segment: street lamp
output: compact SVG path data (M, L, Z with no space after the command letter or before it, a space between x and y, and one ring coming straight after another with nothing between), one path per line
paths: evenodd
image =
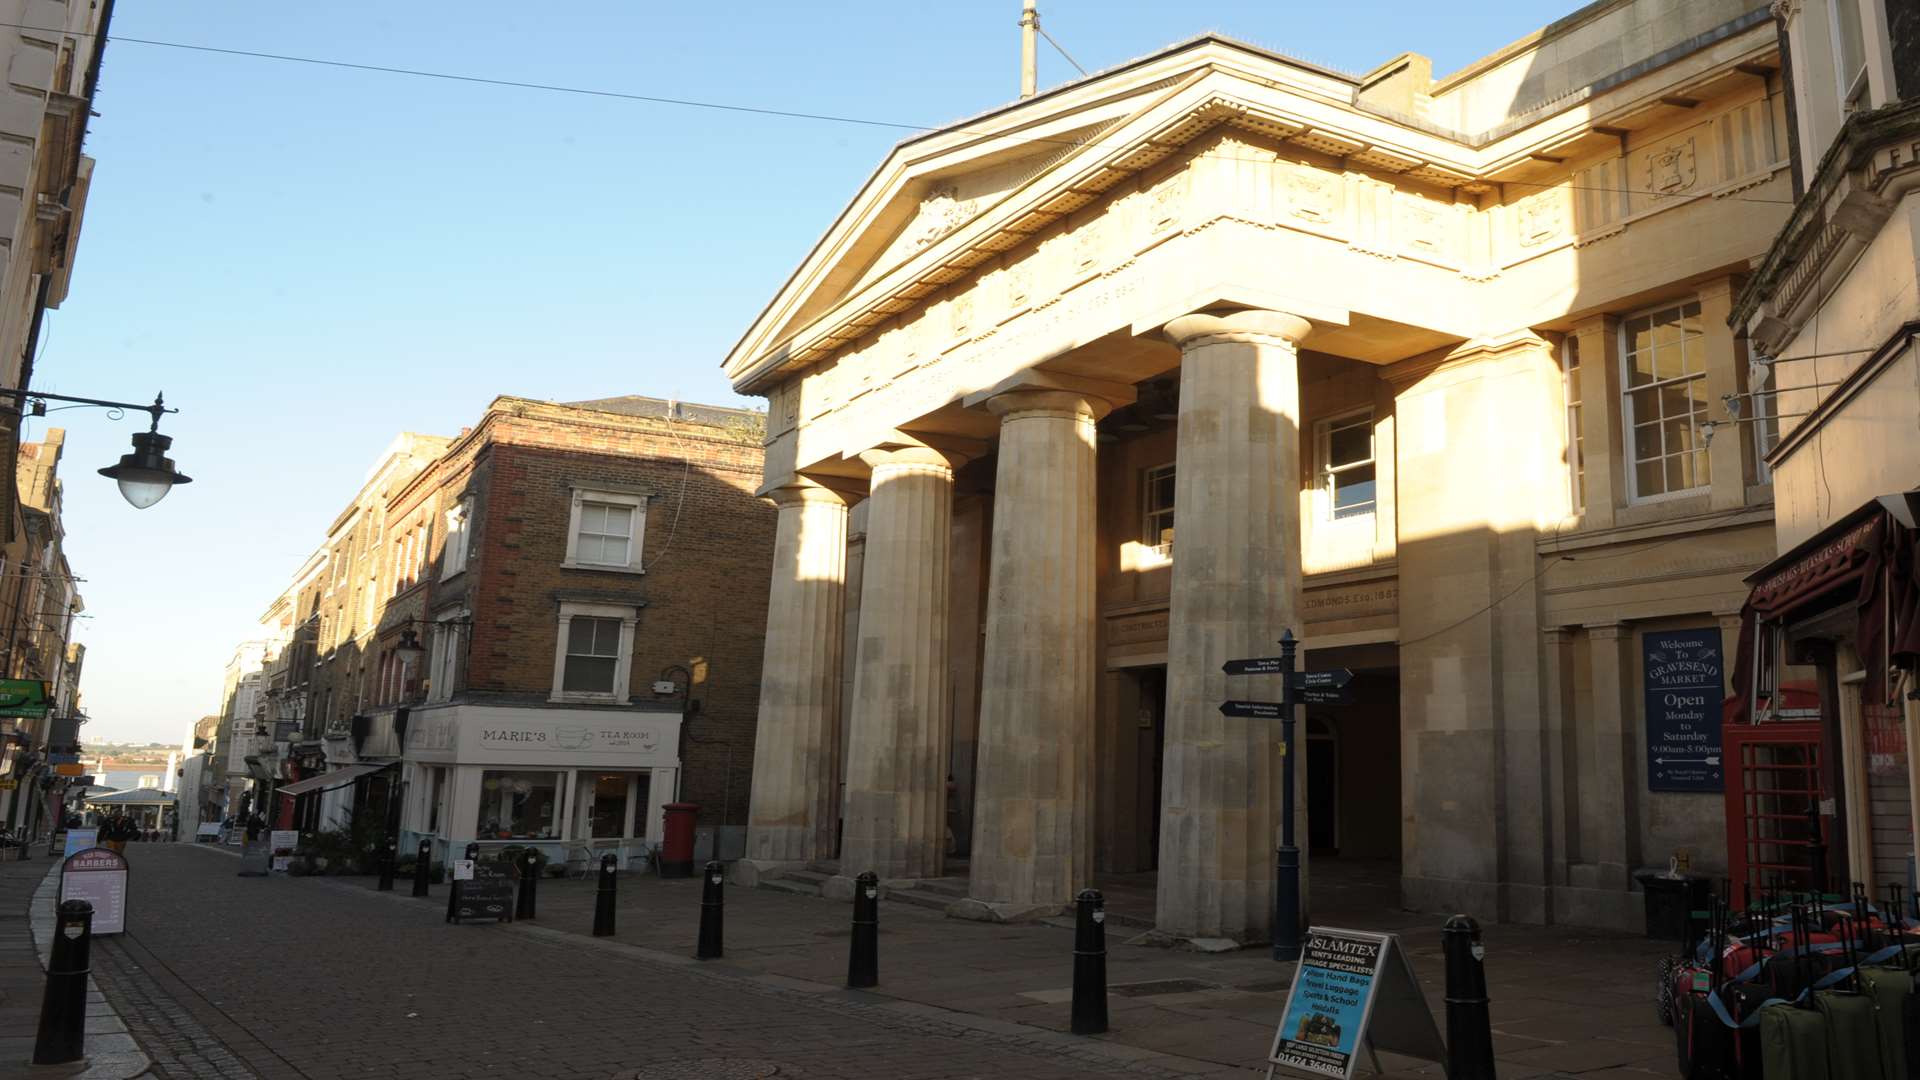
M417 632L410 628L402 630L398 643L392 650L404 660L410 663L419 659L425 654L426 649L419 639Z
M44 415L46 401L51 400L118 410L136 410L150 413L152 420L149 431L132 435L133 452L122 456L116 464L96 471L115 480L124 499L136 509L145 509L159 502L175 485L190 483L191 478L177 471L173 461L165 455L173 440L156 430L163 414L179 412L165 407L163 396L158 394L151 405L70 396L13 388L0 388L0 395L10 396L17 401L24 399L32 402L34 415Z

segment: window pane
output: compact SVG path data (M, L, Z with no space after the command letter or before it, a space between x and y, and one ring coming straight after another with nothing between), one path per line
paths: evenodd
M1335 519L1364 515L1373 512L1375 499L1375 469L1373 465L1364 465L1334 474L1334 488L1333 492L1334 514Z
M1668 420L1663 423L1664 448L1666 453L1694 450L1694 434L1691 420L1684 417L1676 420Z
M1667 491L1678 491L1692 487L1689 467L1690 457L1685 454L1665 459L1665 478Z
M485 770L483 776L476 825L478 839L551 839L555 834L555 816L558 800L559 774L547 772L496 770Z
M1373 455L1371 424L1366 422L1333 428L1329 436L1329 467L1334 468L1371 460Z
M631 536L633 507L609 505L603 508L604 526L602 531L610 535Z
M1644 462L1636 466L1636 494L1643 497L1661 494L1666 491L1664 471L1659 460Z
M1695 450L1690 456L1691 461L1692 485L1698 487L1703 487L1711 484L1711 475L1710 460L1705 450Z
M1637 462L1659 457L1661 453L1659 425L1655 423L1636 426L1634 430L1634 457Z
M569 655L566 660L562 691L606 694L614 692L615 659L580 655Z
M627 820L628 790L631 778L624 774L608 774L595 777L592 794L590 835L594 838L620 838L625 834Z

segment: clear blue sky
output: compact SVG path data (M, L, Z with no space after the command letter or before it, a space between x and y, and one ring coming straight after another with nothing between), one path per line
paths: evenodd
M85 597L87 738L175 740L192 720L216 709L223 666L398 430L455 433L499 393L563 400L627 393L732 402L717 363L902 131L403 77L117 41L110 43L87 150L98 162L69 301L51 316L35 386L51 391L140 401L160 389L183 411L163 424L192 483L149 511L133 512L93 469L124 453L134 422L83 409L49 416L65 427L68 549ZM1003 103L1017 93L1018 0L929 3L590 3L561 7L490 2L271 4L197 0L189 4L120 4L113 32L135 38L934 125ZM1412 48L1447 73L1570 11L1574 2L1461 5L1363 0L1340 4L1042 0L1043 25L1090 71L1113 65L1208 29L1356 73ZM1041 85L1066 81L1073 69L1042 44Z

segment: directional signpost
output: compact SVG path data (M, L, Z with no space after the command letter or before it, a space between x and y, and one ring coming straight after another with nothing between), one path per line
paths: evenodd
M1278 719L1282 722L1282 756L1287 763L1283 770L1282 841L1277 853L1272 950L1274 960L1292 962L1301 957L1300 925L1299 850L1295 841L1295 769L1293 765L1296 707L1307 704L1347 704L1353 700L1346 688L1355 676L1350 669L1303 672L1295 671L1297 643L1290 629L1283 631L1279 656L1228 660L1221 667L1226 675L1284 676L1282 702L1231 700L1221 704L1220 712L1229 718Z

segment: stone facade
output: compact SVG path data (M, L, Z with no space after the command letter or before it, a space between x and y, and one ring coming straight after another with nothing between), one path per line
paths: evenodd
M835 860L844 875L887 866L867 805L921 803L946 787L972 898L954 913L1008 918L1058 909L1100 873L1159 869L1159 929L1175 938L1265 938L1284 768L1295 768L1302 845L1321 857L1392 859L1408 904L1524 921L1638 925L1630 874L1684 850L1703 871L1721 861L1720 798L1657 784L1640 692L1646 635L1673 627L1732 633L1746 574L1773 557L1771 490L1751 440L1706 437L1707 403L1745 387L1747 355L1726 324L1732 298L1793 199L1776 25L1761 4L1608 0L1439 81L1413 53L1357 78L1206 36L900 145L726 359L735 388L770 400L764 495L815 491L835 523L778 552L774 596L817 596L818 619L845 612L845 633L807 635L776 602L760 739L809 747L753 804L752 867ZM1355 705L1307 710L1293 759L1282 757L1278 723L1223 719L1221 700L1276 696L1272 680L1224 677L1222 661L1266 652L1291 628L1310 666L1356 669ZM957 455L947 536L924 501L886 495L899 451ZM906 536L947 571L944 636L890 552ZM948 733L942 758L902 757L870 715L881 684L889 720ZM924 843L918 818L893 839ZM854 541L837 550L847 502Z

